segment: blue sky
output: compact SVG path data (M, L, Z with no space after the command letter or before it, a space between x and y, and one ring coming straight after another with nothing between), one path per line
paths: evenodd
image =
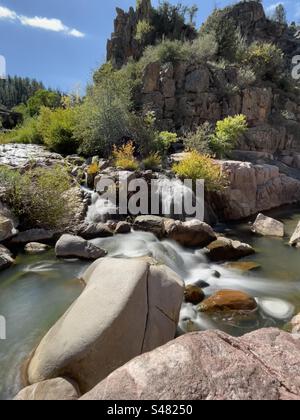
M126 9L135 4L135 0L10 0L0 0L0 55L5 56L7 63L7 70L8 74L32 77L42 81L49 86L67 91L72 89L79 84L84 88L95 68L104 62L106 54L106 41L112 32L116 6ZM195 4L199 5L198 25L211 13L215 5L222 7L233 2L228 0L180 0L184 4ZM287 0L283 2L287 8L289 20L300 21L300 0ZM277 4L276 0L266 0L263 5L270 11ZM153 5L157 4L159 0L153 0Z

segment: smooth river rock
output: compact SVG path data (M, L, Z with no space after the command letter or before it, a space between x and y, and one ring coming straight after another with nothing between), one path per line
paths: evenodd
M89 267L83 277L86 287L81 295L44 338L34 353L28 368L28 379L30 384L61 376L72 378L79 386L82 393L90 390L113 371L138 355L152 350L166 343L175 337L184 290L183 282L175 273L165 266L152 266L147 261L105 258L97 261Z
M0 213L0 242L4 241L9 238L13 236L13 232L14 228L12 220Z
M295 248L300 248L300 222L299 222L290 240L289 244L292 246L297 247Z
M262 214L259 214L256 219L256 220L253 225L252 230L253 232L263 236L284 237L285 232L284 229L284 224L272 218L266 216Z
M19 401L62 401L77 400L80 396L79 392L74 384L70 381L66 379L62 378L55 378L29 386L20 391L14 400Z
M14 260L10 251L5 247L1 245L0 246L0 271L10 267L14 262Z
M165 225L165 229L167 238L174 240L183 246L188 247L204 247L214 241L217 237L215 233L211 227L207 224L198 220L194 220L186 222L182 222L173 220L166 220Z
M234 338L222 332L212 331L188 334L177 339L160 348L136 358L114 372L92 390L80 399L85 400L234 400L300 400L300 340L285 332L275 329L263 329L240 338Z
M133 226L134 230L139 231L143 231L152 233L158 237L160 239L164 238L165 232L164 218L157 216L153 216L147 215L149 216L139 216L136 218Z
M250 245L236 241L223 237L219 237L218 239L207 246L206 254L209 260L214 262L225 261L233 261L245 257L252 255L256 252Z
M35 242L31 242L26 245L24 249L27 254L40 254L45 252L50 249L50 245L49 247L48 245Z
M12 238L11 243L14 245L20 246L24 246L28 243L32 242L47 243L45 244L51 243L55 240L57 236L57 232L52 231L43 229L29 229L31 230L24 231L19 233L15 236Z
M94 260L105 257L108 253L106 251L98 247L92 243L83 239L83 238L73 235L65 234L60 238L56 244L55 249L56 256L59 258L77 258L89 260Z
M254 310L258 307L255 299L246 293L240 291L230 290L220 290L202 302L198 307L200 312L210 312L230 310L242 310L240 311L249 310Z

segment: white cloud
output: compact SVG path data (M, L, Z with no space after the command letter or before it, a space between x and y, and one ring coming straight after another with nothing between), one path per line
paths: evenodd
M0 19L15 20L17 18L17 14L13 11L5 7L0 6Z
M67 27L60 19L53 18L39 17L40 16L30 17L21 15L17 15L17 13L5 7L0 6L0 19L4 20L8 20L19 21L22 25L54 32L63 33L72 37L81 38L85 36L85 34L74 28Z

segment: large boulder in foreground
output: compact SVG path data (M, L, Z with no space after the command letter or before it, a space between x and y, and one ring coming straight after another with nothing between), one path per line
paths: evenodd
M284 237L285 232L284 229L284 224L272 218L266 216L262 214L259 214L256 219L256 220L253 225L252 230L253 232L263 236Z
M75 385L70 381L66 379L62 378L53 379L38 383L27 387L18 393L14 400L21 401L62 401L77 400L80 395Z
M10 251L5 247L1 245L0 246L0 271L10 267L14 262L14 260Z
M234 338L221 332L213 331L189 334L181 337L152 352L138 357L116 371L98 385L90 392L82 397L82 400L300 400L300 340L285 332L275 329L258 330L241 338Z
M204 247L214 241L217 237L215 233L211 227L207 224L198 220L194 220L186 222L177 221L173 220L167 220L165 223L166 236L171 239L186 247Z
M255 251L250 245L236 241L223 237L219 237L218 239L207 246L206 254L209 260L214 262L227 261L234 261L254 254Z
M82 294L48 333L37 348L28 366L28 379L31 384L61 376L72 378L79 386L82 393L90 390L113 371L143 352L147 352L166 343L175 337L184 291L183 282L174 272L164 266L152 266L147 261L105 258L96 262L89 267L83 277L86 287Z
M55 249L56 256L59 258L77 258L89 260L95 260L103 257L107 255L107 252L88 241L87 241L80 237L72 235L64 234L59 240L56 244Z
M292 246L297 247L295 248L300 248L300 222L299 222L290 240L289 244Z

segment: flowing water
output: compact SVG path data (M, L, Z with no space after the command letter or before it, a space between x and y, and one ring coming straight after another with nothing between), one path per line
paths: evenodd
M232 270L220 265L209 263L201 252L196 250L188 250L171 241L158 241L151 233L137 232L92 241L108 251L109 256L129 258L147 256L152 257L176 271L189 285L201 281L206 283L205 294L209 295L219 289L233 289L246 291L258 299L259 310L251 313L238 313L234 316L230 315L207 315L199 313L193 305L184 304L181 311L180 324L180 332L217 328L237 336L262 327L276 326L283 328L295 313L300 311L300 251L287 246L288 238L300 219L300 208L273 214L285 222L287 234L286 239L262 238L251 234L249 224L237 224L217 227L229 236L252 244L258 253L244 260L256 262L261 265L261 269L248 273ZM61 316L82 290L82 285L78 279L88 264L76 260L67 262L56 259L53 251L37 256L19 255L15 266L0 273L0 314L7 318L7 340L0 342L0 399L13 398L20 386L20 374L22 363L57 319Z

